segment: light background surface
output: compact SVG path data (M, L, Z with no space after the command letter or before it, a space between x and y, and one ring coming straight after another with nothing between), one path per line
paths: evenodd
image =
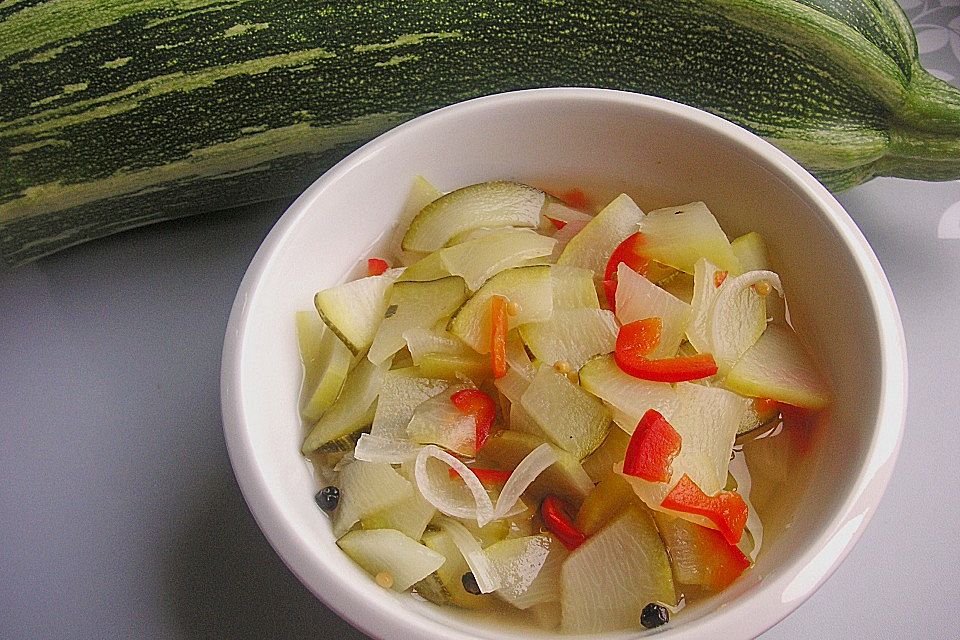
M0 276L0 638L363 638L304 589L269 547L246 508L232 474L223 441L219 408L219 361L223 334L233 297L249 260L287 202L251 206L242 214L214 214L128 232L70 250ZM805 605L762 637L766 639L960 638L960 471L960 184L881 179L841 194L839 198L871 243L890 280L903 317L909 354L910 400L905 438L895 474L870 527L843 565ZM917 29L924 64L946 80L960 85L960 0L901 0ZM829 287L829 265L824 265L824 287Z

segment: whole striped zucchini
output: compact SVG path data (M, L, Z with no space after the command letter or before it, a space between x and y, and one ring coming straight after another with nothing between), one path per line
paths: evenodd
M658 95L706 109L749 128L791 154L834 190L883 175L935 180L960 178L960 93L920 68L912 28L894 0L533 0L314 2L307 0L5 0L0 3L0 261L12 266L93 237L149 222L296 193L337 160L373 136L416 115L459 100L506 90L544 86L604 86Z

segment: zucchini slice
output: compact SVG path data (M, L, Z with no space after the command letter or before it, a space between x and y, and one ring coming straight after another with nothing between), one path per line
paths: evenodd
M540 235L529 229L505 228L464 242L439 251L443 264L450 273L462 277L471 291L475 291L492 276L506 269L521 266L528 260L550 255L557 240Z
M402 269L392 269L379 276L372 276L345 283L318 292L314 299L315 305L321 317L330 329L336 333L348 348L357 356L370 347L387 308L386 290L402 274Z
M679 206L660 209L649 213L642 223L642 231L645 237L644 252L653 260L691 274L698 259L704 257L724 270L734 274L740 273L740 265L725 234L714 216L703 202L694 202Z
M395 282L390 292L388 304L385 310L385 316L381 322L366 356L372 361L377 364L385 361L402 349L406 344L403 333L411 329L427 329L432 327L439 321L447 318L463 304L468 295L462 278L451 276L445 278L423 282Z
M449 331L480 353L490 353L491 318L490 313L490 298L495 295L500 295L519 305L518 314L508 317L508 327L512 329L524 323L541 321L549 318L553 312L552 283L549 266L531 266L510 269L500 272L485 283L458 311L449 324Z
M315 422L322 416L323 412L333 404L340 392L352 362L352 353L332 331L328 329L314 310L298 312L296 318L301 357L304 367L304 377L301 394L301 417L310 422Z
M364 357L349 374L337 399L313 427L306 438L302 447L302 454L308 455L357 432L370 424L374 416L374 407L385 371L385 367L377 367Z
M549 365L562 361L568 363L573 370L578 370L589 360L598 355L614 352L619 327L611 311L598 309L582 308L574 309L555 310L550 319L540 322L523 324L518 328L524 342L537 359Z
M606 436L610 423L610 414L602 402L549 366L542 366L521 398L520 404L553 443L581 460L600 446Z
M610 256L617 245L630 235L638 231L645 215L629 196L621 194L611 202L602 210L573 238L569 242L557 260L557 264L585 268L602 275Z
M537 227L546 196L542 191L526 185L505 181L493 181L468 186L448 193L427 205L415 216L403 238L402 247L405 251L435 251L446 245L452 238L467 231L487 227L519 226L533 228Z
M373 577L384 571L393 578L392 589L402 592L434 572L444 563L445 558L440 554L396 530L391 529L356 530L347 534L337 542L338 546Z

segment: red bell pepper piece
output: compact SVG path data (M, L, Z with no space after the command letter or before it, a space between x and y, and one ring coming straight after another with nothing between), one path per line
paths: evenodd
M507 374L506 351L506 343L508 328L507 298L495 294L491 299L491 362L494 378L501 378Z
M734 491L720 491L716 496L709 496L685 473L678 483L662 501L661 506L671 510L703 516L713 522L728 543L734 545L738 543L742 535L748 515L748 508L742 497Z
M544 525L548 531L558 538L568 550L572 551L586 541L587 536L577 528L569 514L566 504L561 499L554 495L546 495L541 503L540 514Z
M509 471L480 468L471 468L471 470L483 484L505 484L513 472ZM452 479L460 478L461 477L453 468L449 468L449 474Z
M653 482L669 482L671 474L670 465L681 449L682 439L669 422L656 410L650 409L643 415L630 439L623 464L623 473Z
M451 400L460 412L466 415L471 415L475 418L476 430L476 449L480 450L490 434L492 424L495 417L495 405L493 399L487 394L477 389L470 388L461 390L451 395Z
M567 222L562 220L547 216L545 216L556 228L557 230L561 230L566 226Z
M615 310L615 295L617 284L617 273L618 267L621 262L641 275L645 275L649 264L649 259L642 255L642 248L645 243L645 239L642 233L638 232L629 236L616 247L608 260L604 274L604 288L609 306Z
M720 288L723 283L728 276L728 272L719 270L714 272L714 284L715 288Z
M621 370L637 378L653 381L674 383L695 380L715 375L718 369L712 354L699 354L690 356L651 360L645 357L659 343L662 321L657 317L639 320L622 326L617 337L614 357Z
M589 203L588 199L584 191L578 188L574 188L561 195L560 199L569 206L576 209L586 209Z
M378 258L370 258L368 261L368 276L376 276L381 275L389 268L389 264L385 260Z

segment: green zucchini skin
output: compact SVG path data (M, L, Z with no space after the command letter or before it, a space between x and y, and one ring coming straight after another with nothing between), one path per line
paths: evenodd
M396 124L449 103L500 91L545 86L599 86L652 94L700 107L747 127L787 151L834 190L843 189L880 175L942 180L960 178L960 91L932 77L918 65L916 40L906 18L894 0L776 0L436 1L310 2L303 0L102 0L19 0L0 7L0 262L13 266L91 238L150 222L295 194L347 153Z

